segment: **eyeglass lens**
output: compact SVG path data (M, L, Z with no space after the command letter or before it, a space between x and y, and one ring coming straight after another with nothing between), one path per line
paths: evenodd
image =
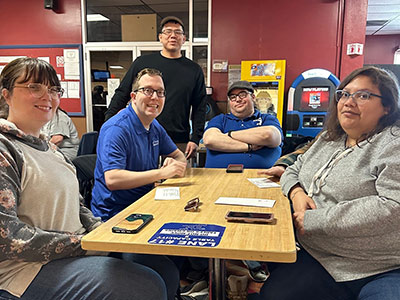
M350 97L357 101L364 101L369 99L371 95L376 95L366 91L358 91L352 94L351 94L348 92L342 90L338 90L334 93L336 93L336 100L338 101L342 100L346 100Z
M166 29L161 32L166 35L171 35L173 33L178 36L182 35L185 33L181 30L176 30Z
M234 101L238 98L236 97L239 97L239 99L243 99L247 97L248 93L249 92L243 91L241 92L240 92L237 94L233 94L229 95L229 96L230 101Z
M155 91L157 95L159 98L165 97L165 91L161 89L157 90L155 90L151 88L140 88L137 90L141 90L146 96L150 97L154 96L153 95Z
M30 84L23 86L14 86L17 87L28 88L30 92L33 97L38 98L42 97L46 92L54 99L59 99L57 98L62 97L64 90L60 87L55 86L49 87L43 84L37 83L30 83Z

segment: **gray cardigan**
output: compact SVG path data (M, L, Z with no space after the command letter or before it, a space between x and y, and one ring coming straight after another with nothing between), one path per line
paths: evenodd
M348 281L362 278L400 268L400 127L391 127L376 135L369 141L364 141L337 160L335 166L326 168L327 175L323 181L317 181L312 198L316 204L317 210L306 210L304 220L305 235L298 236L299 242L312 256L320 262L336 281ZM309 192L312 180L317 171L331 159L334 152L340 149L338 156L345 150L345 136L338 141L328 142L319 138L306 153L300 155L294 165L286 169L281 179L282 189L286 196L290 190L298 182L305 191Z

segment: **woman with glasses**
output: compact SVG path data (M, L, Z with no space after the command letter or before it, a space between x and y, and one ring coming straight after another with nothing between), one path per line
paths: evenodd
M142 265L106 256L106 253L86 252L81 247L81 240L84 235L100 225L100 219L93 216L91 212L80 203L79 189L74 167L70 164L53 144L49 144L40 133L41 127L53 118L63 92L55 70L47 62L33 58L19 58L9 63L3 70L0 76L1 105L0 138L0 299L7 299L155 299L166 299L166 287L160 276L154 271Z
M336 93L336 100L330 108L326 129L310 148L291 166L286 169L281 178L282 190L293 203L293 219L301 249L298 253L297 263L291 264L269 264L271 273L261 292L261 299L319 299L364 299L373 300L400 299L400 168L399 87L393 76L385 70L369 66L354 71L342 81Z

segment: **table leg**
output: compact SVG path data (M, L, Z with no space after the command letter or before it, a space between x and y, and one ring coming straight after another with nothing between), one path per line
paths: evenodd
M215 290L215 300L225 300L225 263L223 259L214 258L214 266L213 270L214 274Z

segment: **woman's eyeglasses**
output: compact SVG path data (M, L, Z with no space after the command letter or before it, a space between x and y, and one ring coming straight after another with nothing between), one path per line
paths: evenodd
M29 91L32 96L36 98L40 98L47 92L50 96L52 99L56 99L61 98L64 92L64 89L58 86L47 87L46 85L38 83L31 83L27 85L15 85L14 88L28 88Z
M347 101L350 97L358 103L363 103L369 100L371 96L380 97L378 98L383 98L382 96L366 91L358 91L351 94L349 92L342 90L336 90L335 92L336 96L336 100L337 102L342 101Z
M197 197L188 201L185 207L184 208L185 211L191 212L195 212L199 210L199 207L201 203L198 197Z

